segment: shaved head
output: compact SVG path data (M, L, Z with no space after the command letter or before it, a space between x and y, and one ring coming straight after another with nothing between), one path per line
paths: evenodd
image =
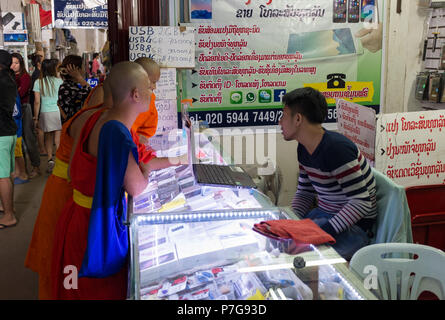
M142 88L146 87L149 80L147 74L143 68L139 64L132 62L125 61L115 64L112 68L107 78L109 90L111 90L113 102L115 106L121 103L131 95L132 95L135 89L141 90Z
M153 90L156 89L156 83L159 81L160 77L160 66L152 59L145 57L141 57L137 59L136 58L135 62L142 66L147 73L151 83L151 87Z
M133 62L137 63L142 66L147 73L149 77L155 74L160 72L160 66L152 59L145 57L141 57L137 59Z

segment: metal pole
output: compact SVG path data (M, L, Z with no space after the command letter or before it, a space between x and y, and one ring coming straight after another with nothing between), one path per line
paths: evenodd
M4 46L4 41L3 28L3 24L4 23L0 23L0 49L1 47L3 50ZM0 22L1 22L2 18L1 3L0 6Z

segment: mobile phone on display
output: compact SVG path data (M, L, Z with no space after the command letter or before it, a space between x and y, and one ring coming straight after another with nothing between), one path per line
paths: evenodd
M374 22L375 18L376 8L375 4L375 0L361 0L361 21L364 22L370 23Z
M347 7L346 0L334 0L333 18L333 22L336 23L344 23L346 22L347 14Z
M358 23L360 20L360 0L348 0L348 22L351 23Z
M6 15L1 18L0 16L1 23L2 21L3 26L5 26L11 22L15 17L15 15L10 12L9 11Z

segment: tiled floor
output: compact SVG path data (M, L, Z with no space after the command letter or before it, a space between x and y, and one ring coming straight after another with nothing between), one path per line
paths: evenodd
M24 267L24 263L40 204L41 198L47 178L49 174L45 173L46 167L46 157L41 157L41 165L42 175L33 179L28 183L20 185L16 185L14 191L14 202L16 215L20 222L16 226L11 228L0 230L0 300L9 299L38 299L38 277L36 273Z

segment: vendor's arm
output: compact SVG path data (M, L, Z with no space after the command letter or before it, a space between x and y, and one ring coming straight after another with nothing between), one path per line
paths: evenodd
M324 225L319 226L325 231L334 236L346 230L359 222L362 223L364 218L375 218L376 214L375 180L370 167L363 156L358 149L349 148L342 151L343 156L349 159L347 162L331 171L342 190L341 194L347 198L347 202L339 212L335 215Z
M316 193L308 176L308 175L303 166L299 165L299 174L298 185L296 193L292 201L291 206L299 215L303 217L309 212L313 205L316 197Z

